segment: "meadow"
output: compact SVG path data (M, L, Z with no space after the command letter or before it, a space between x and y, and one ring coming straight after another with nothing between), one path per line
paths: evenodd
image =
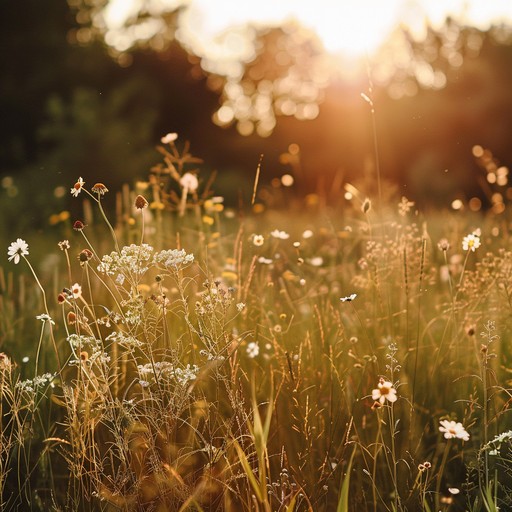
M465 205L423 212L389 185L370 179L333 185L330 202L319 192L296 194L291 173L267 183L259 174L242 207L228 207L211 179L196 170L202 164L170 133L159 148L162 161L152 169L146 182L139 182L112 197L108 183L92 183L86 175L67 185L82 213L80 219L63 218L59 243L38 240L38 251L24 233L15 234L0 272L1 510L96 511L471 511L512 510L511 329L512 258L506 209L473 212Z

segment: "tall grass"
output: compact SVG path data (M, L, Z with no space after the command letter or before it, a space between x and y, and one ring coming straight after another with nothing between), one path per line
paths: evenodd
M84 201L84 218L74 223L75 231L54 250L60 257L56 283L39 278L37 256L19 251L21 271L35 283L25 291L10 274L1 273L2 347L0 360L1 414L0 480L3 510L101 510L182 511L189 510L326 511L505 510L512 505L511 487L510 350L506 342L510 332L512 256L508 246L508 227L492 214L473 218L460 212L424 217L409 200L392 198L384 187L377 211L365 200L365 182L349 186L360 195L343 205L325 206L316 194L294 199L287 188L259 188L250 213L232 210L210 192L211 182L202 180L187 146L180 152L173 136L160 149L164 162L153 169L148 181L117 196L116 216L111 220L103 203L111 202L106 185L79 180L72 190L78 201ZM287 208L270 207L276 196L287 199ZM30 295L32 302L19 302L19 295ZM23 327L16 319L22 311Z

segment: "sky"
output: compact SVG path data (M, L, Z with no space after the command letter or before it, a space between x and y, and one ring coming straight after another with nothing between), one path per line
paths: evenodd
M420 36L426 18L434 25L440 25L448 15L483 29L487 28L491 23L512 22L512 0L150 0L149 5L156 10L163 6L187 5L181 15L177 36L181 43L196 54L212 61L248 58L251 50L244 25L249 22L262 25L279 26L283 21L294 19L318 35L327 51L350 58L363 57L374 52L398 24L405 24ZM139 6L142 0L110 0L104 16L111 33L106 41L120 49L126 49L128 42L119 35L118 29L133 10ZM146 26L147 33L151 33L151 26Z

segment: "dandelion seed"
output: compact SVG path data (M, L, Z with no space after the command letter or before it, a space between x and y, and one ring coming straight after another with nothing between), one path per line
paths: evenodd
M249 357L251 358L255 358L259 353L259 346L257 342L250 342L247 346L246 351Z
M264 243L264 237L261 235L255 235L257 234L253 235L252 240L253 245L259 247L263 245Z
M40 320L44 323L48 321L49 322L53 325L55 325L55 323L49 315L45 313L39 315L38 316L37 314L36 319Z
M135 200L135 208L141 210L148 207L149 203L148 202L142 195L138 195Z
M447 239L445 237L438 242L438 247L441 251L445 252L449 250L450 246L450 245Z
M65 240L58 242L59 249L63 251L71 249L70 248L70 244L68 240Z
M108 192L108 188L102 183L96 183L91 189L92 192L97 194L99 195L103 195Z
M164 144L169 144L177 140L178 136L178 134L173 132L169 133L168 133L163 137L161 138L161 142Z
M340 300L342 302L350 302L354 300L357 296L358 295L354 293L350 295L345 297L341 297Z
M75 197L77 197L81 191L85 183L82 179L82 177L79 177L78 181L75 184L71 190L71 194Z
M14 264L18 264L21 256L25 256L29 254L28 245L25 241L20 238L19 237L16 241L11 243L8 249L8 257L9 255L8 261L14 260Z
M468 441L470 436L461 423L453 421L447 420L440 420L440 424L439 431L443 432L445 438L448 439L456 438Z
M477 248L479 248L481 244L479 235L478 235L476 231L464 237L462 244L463 250L467 251L472 250L470 251L475 252Z
M391 404L397 400L397 392L392 383L381 378L378 384L377 388L372 390L372 399L379 402L383 405L387 399Z

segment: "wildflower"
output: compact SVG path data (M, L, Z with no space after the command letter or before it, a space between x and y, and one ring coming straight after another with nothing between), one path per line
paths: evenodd
M67 315L67 320L70 325L74 325L76 322L76 315L74 312L70 311Z
M439 430L444 433L444 437L447 439L458 438L468 442L470 435L469 434L460 422L451 421L447 420L440 420L440 425Z
M285 240L289 238L290 236L287 232L278 230L279 229L276 229L270 233L272 237L276 238L277 239Z
M93 252L86 248L81 251L79 255L79 259L80 263L84 263L88 261L93 257Z
M449 250L450 246L450 245L447 239L445 237L438 242L438 247L441 251L445 252Z
M82 221L78 220L74 222L73 227L74 230L79 231L83 230L86 226Z
M142 195L138 195L135 200L135 208L141 210L148 207L149 203L148 202Z
M246 305L245 303L241 302L236 304L236 309L237 307L238 312L242 312L245 309Z
M259 346L257 342L250 342L247 346L246 351L249 357L251 358L255 358L259 353Z
M96 183L91 189L91 190L93 193L97 193L99 195L104 195L107 191L108 193L108 188L102 183Z
M273 260L268 258L266 258L262 256L263 257L259 257L257 261L260 263L264 264L269 265L271 264Z
M462 244L463 250L467 251L472 250L470 251L475 252L477 248L479 248L481 244L479 234L478 236L477 232L474 232L464 237Z
M74 299L76 299L80 298L82 294L82 290L81 286L77 283L76 283L72 286L71 291L72 295Z
M354 300L357 296L358 295L354 293L350 295L345 297L341 297L340 300L342 302L350 302Z
M180 184L185 190L189 191L194 192L197 190L198 186L198 180L196 176L192 174L187 172L180 179Z
M5 353L1 352L0 355L0 371L7 370L9 370L12 366L11 360L10 359Z
M252 238L252 241L253 245L258 247L263 245L264 243L264 238L262 235L258 235L254 234Z
M65 293L59 293L57 300L59 304L64 304L62 303L66 302L67 298Z
M71 194L76 198L81 191L85 183L82 179L82 177L79 177L78 181L75 184L71 190Z
M323 265L323 258L319 256L318 256L308 259L308 263L313 266L315 267L319 267Z
M178 137L177 133L176 133L172 132L174 133L169 133L165 135L165 136L161 138L161 142L164 144L169 144L175 141Z
M378 384L378 388L372 390L372 399L379 402L383 405L387 399L391 404L397 400L396 389L394 388L392 383L381 378Z
M16 241L11 243L8 249L8 256L9 256L8 260L10 261L14 260L14 264L18 264L20 260L20 256L25 256L29 254L28 245L25 241L20 238L19 237Z
M404 216L410 211L411 207L415 205L414 201L410 201L404 196L402 196L401 201L398 205L398 211L399 215Z
M71 249L70 248L70 244L68 240L65 240L58 242L59 249L63 251Z
M55 325L55 323L49 315L45 313L38 315L35 318L40 320L44 323L48 321L53 325Z

